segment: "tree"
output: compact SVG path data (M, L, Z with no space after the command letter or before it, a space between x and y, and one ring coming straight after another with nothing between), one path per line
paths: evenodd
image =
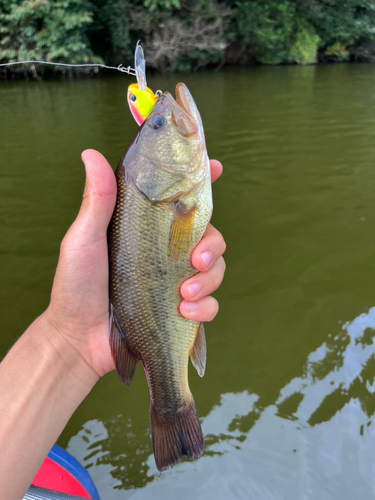
M228 43L225 32L231 13L231 9L223 4L217 5L210 1L201 2L198 0L193 3L186 1L181 2L181 8L172 8L166 11L160 11L148 10L141 6L134 7L130 10L131 28L142 37L142 43L146 54L148 65L158 69L163 72L177 70L189 70L212 63L217 63L221 61Z
M313 27L320 39L319 48L322 60L326 56L330 59L334 58L339 61L347 59L351 53L355 58L370 59L375 59L374 45L375 41L375 0L299 0L298 5L298 14L304 19Z
M267 64L278 64L288 61L290 48L293 42L293 36L295 28L295 17L296 5L294 1L286 0L259 0L247 1L240 0L236 2L236 10L234 18L235 27L234 30L246 43L250 54L259 62Z
M32 0L20 1L0 0L0 61L6 62L11 61L41 60L76 64L94 62L103 62L100 58L94 56L89 44L86 32L93 19L91 4L86 0ZM14 66L14 71L26 71L19 66ZM32 72L36 77L36 68L31 67ZM67 71L56 66L54 70ZM76 70L76 72L81 71L85 69Z

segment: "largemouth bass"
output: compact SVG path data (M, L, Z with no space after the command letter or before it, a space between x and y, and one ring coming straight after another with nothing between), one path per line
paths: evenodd
M181 284L197 272L191 265L192 252L203 236L212 213L212 200L209 164L200 114L187 87L181 83L176 86L176 102L169 92L162 94L120 161L116 171L118 190L116 207L109 228L110 294L110 342L113 358L121 381L127 385L131 383L138 361L142 364L150 392L150 421L155 460L159 471L176 465L184 455L191 460L200 457L204 450L203 435L188 382L188 361L190 357L200 376L204 375L206 360L206 345L203 324L185 319L179 312Z

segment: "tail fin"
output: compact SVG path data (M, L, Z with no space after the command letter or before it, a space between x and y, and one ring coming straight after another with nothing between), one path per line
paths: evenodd
M153 406L150 407L150 418L152 439L156 466L160 472L174 466L185 456L190 460L201 457L204 450L204 443L202 431L193 399L184 409L179 412L172 418L157 412Z

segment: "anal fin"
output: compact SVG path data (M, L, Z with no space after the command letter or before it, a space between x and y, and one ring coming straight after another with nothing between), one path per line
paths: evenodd
M193 365L196 369L200 377L204 377L203 376L205 372L206 362L206 353L207 351L205 335L203 323L201 322L198 328L196 337L194 343L193 347L190 352L190 357Z
M135 372L138 360L129 350L125 337L118 324L114 309L112 304L110 304L110 336L109 340L113 359L120 379L125 385L129 386Z

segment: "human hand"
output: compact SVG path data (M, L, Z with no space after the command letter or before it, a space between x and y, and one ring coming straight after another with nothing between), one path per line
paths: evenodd
M54 330L53 341L62 356L72 357L76 354L82 363L83 371L98 377L103 375L114 368L108 340L109 318L107 228L115 206L117 188L114 173L105 158L95 150L86 150L81 154L86 170L86 184L79 214L62 241L59 260L53 286L50 304L43 317ZM205 235L193 253L192 258L193 266L200 272L182 284L181 293L184 299L180 308L181 314L187 318L199 321L211 321L218 311L217 301L212 297L206 296L219 286L223 278L225 265L222 255L225 250L225 243L220 233L210 225ZM222 174L222 166L217 160L211 160L211 177L213 182Z

